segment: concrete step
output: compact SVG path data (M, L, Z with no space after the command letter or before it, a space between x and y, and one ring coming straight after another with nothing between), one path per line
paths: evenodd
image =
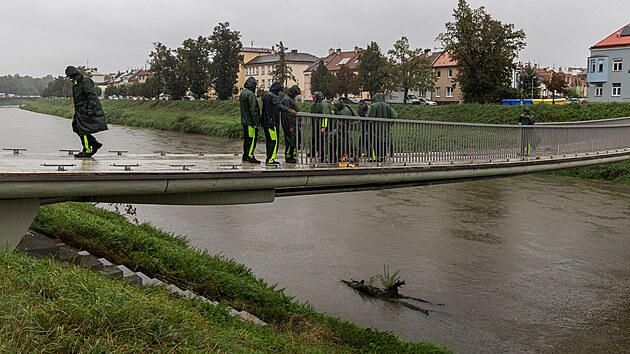
M59 241L33 231L28 231L16 248L16 250L24 252L35 258L42 259L48 257L56 257L58 252L57 245Z

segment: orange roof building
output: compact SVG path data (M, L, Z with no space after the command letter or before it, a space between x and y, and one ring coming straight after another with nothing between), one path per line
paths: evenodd
M630 24L622 27L605 38L590 48L591 55L588 59L588 67L587 80L589 87L589 101L594 102L630 102Z

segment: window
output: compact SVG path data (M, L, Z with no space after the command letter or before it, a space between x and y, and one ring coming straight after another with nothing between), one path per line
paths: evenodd
M351 58L343 58L338 64L338 65L342 65L346 64L349 60Z
M273 67L271 64L269 67L268 65L268 69L267 73L268 75L272 75L273 73Z
M591 68L590 72L593 73L596 71L596 61L597 60L593 59L591 61Z
M621 83L613 83L612 86L612 96L617 96L615 97L621 96Z
M446 97L453 97L453 87L447 87L446 90Z
M453 76L453 69L448 69L448 78L452 78Z
M436 87L436 97L441 97L441 89L440 87Z
M621 71L622 69L622 59L618 58L617 59L613 59L613 71Z
M251 76L251 72L250 69L252 68L246 68L246 74L247 76Z
M603 84L596 84L595 95L596 96L602 96L603 92Z
M261 89L264 89L265 87L265 79L262 79L261 82Z
M604 59L599 59L598 62L598 72L603 72L604 70Z
M254 75L258 75L259 73L259 69L258 67L254 67Z
M441 72L438 68L438 70L436 70L436 76L437 78L441 78Z

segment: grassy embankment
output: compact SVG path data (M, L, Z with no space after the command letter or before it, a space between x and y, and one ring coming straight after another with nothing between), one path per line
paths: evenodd
M238 101L147 101L103 100L102 102L110 123L182 132L241 139L242 132L240 122ZM401 119L414 119L459 122L471 122L495 124L515 124L522 107L510 106L470 104L439 106L394 105ZM538 123L545 122L595 120L630 116L630 103L591 103L587 104L551 105L531 105L532 113ZM621 162L612 164L560 171L553 174L591 179L601 179L622 182L630 182L630 162ZM73 115L72 100L50 100L41 99L26 104L24 108L34 111L69 118ZM300 103L301 111L310 111L310 103Z
M262 328L231 318L223 306L216 308L200 301L176 298L163 288L140 288L131 286L120 280L108 279L90 271L47 261L38 261L20 254L0 253L0 352L48 353L89 352L142 353L149 352L189 352L193 353L234 352L350 353L355 352L390 353L445 353L449 351L429 343L411 343L398 340L394 335L365 328L316 312L310 306L298 304L280 290L255 277L247 267L219 256L212 256L189 247L184 239L155 229L147 224L136 225L128 222L125 217L85 203L65 203L42 207L31 228L46 234L53 235L68 243L150 275L218 301L223 305L250 312L271 325Z

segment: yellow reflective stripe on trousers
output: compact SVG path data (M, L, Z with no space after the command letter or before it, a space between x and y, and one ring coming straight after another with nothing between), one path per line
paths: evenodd
M269 134L272 140L273 142L274 140L274 148L270 161L275 161L276 156L277 158L278 142L276 129L275 127L273 128L268 128Z
M322 121L321 127L324 128L328 126L328 118L323 118Z
M248 126L248 134L249 136L252 140L249 150L248 155L251 158L253 158L254 148L256 142L255 140L256 136L255 132L256 132L255 128L252 126Z
M86 153L90 153L91 151L89 144L89 142L86 135L83 135L83 143L85 150Z

